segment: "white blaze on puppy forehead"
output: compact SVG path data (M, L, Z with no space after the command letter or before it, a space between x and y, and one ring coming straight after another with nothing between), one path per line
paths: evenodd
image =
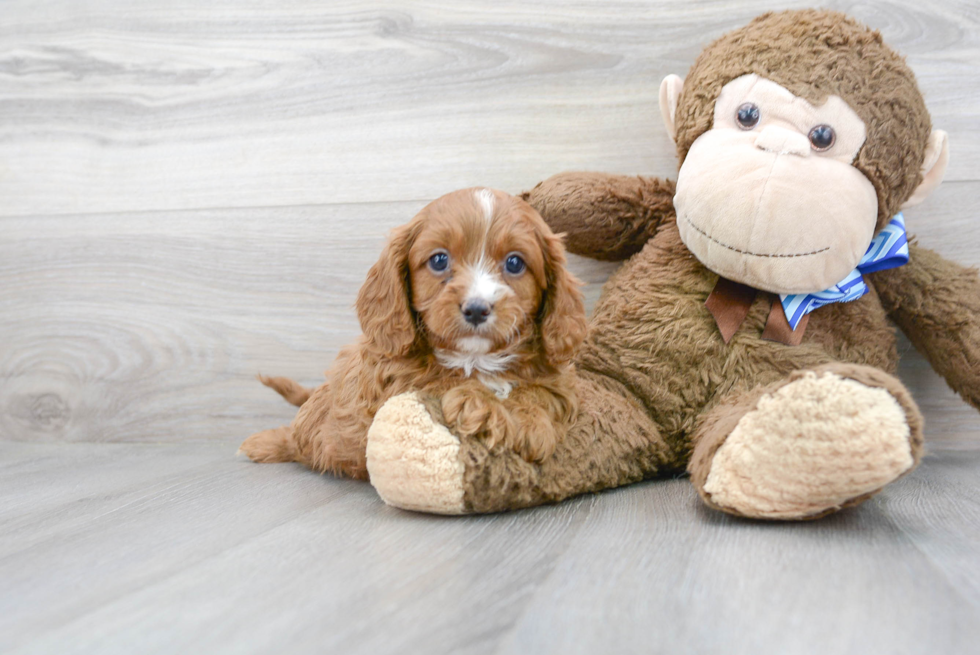
M488 258L487 247L487 238L492 223L496 205L496 197L491 189L484 188L474 192L474 196L481 211L485 224L485 231L482 236L480 260L470 268L472 280L467 290L465 302L481 300L492 306L496 302L505 296L513 293L509 286L504 283L494 263Z
M476 199L483 211L484 218L487 223L489 229L489 224L492 220L493 215L495 208L495 196L492 190L488 189L482 189L475 192Z

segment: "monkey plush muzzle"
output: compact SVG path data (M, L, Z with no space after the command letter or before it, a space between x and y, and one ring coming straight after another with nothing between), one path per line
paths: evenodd
M875 189L869 180L849 163L812 153L805 132L772 124L760 130L746 131L732 127L711 129L694 142L679 173L674 201L681 239L694 255L716 274L773 293L804 293L820 291L837 283L857 265L874 235L878 207Z

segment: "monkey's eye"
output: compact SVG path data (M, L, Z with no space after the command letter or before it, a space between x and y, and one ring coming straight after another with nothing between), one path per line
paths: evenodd
M527 266L524 261L518 254L511 254L506 257L504 267L506 272L512 275L517 275L523 272Z
M742 129L749 130L756 126L759 122L760 118L760 110L758 106L753 103L744 103L737 109L736 116L737 123Z
M809 131L809 140L814 150L819 151L826 151L834 145L836 137L835 132L831 126L827 125L818 125Z
M447 253L439 251L431 255L428 261L428 265L431 271L438 273L445 272L449 265L449 256Z

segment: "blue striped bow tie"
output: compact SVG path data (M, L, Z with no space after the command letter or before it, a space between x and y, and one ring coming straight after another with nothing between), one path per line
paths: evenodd
M856 268L841 281L829 289L815 293L787 295L780 295L781 303L790 326L794 330L805 315L822 306L832 303L853 301L868 293L869 289L863 279L863 274L898 267L907 263L909 259L909 249L903 213L897 213L872 241Z

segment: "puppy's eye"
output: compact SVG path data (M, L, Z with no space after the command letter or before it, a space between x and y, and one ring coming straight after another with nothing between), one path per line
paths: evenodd
M524 261L518 254L511 254L506 257L504 267L506 272L512 275L517 275L523 272L527 266Z
M443 252L438 252L429 257L428 264L430 270L436 273L441 273L446 271L449 265L449 257L447 253Z
M737 109L736 116L736 120L738 124L742 129L749 130L756 126L759 122L760 118L760 110L758 106L752 103L744 103Z

